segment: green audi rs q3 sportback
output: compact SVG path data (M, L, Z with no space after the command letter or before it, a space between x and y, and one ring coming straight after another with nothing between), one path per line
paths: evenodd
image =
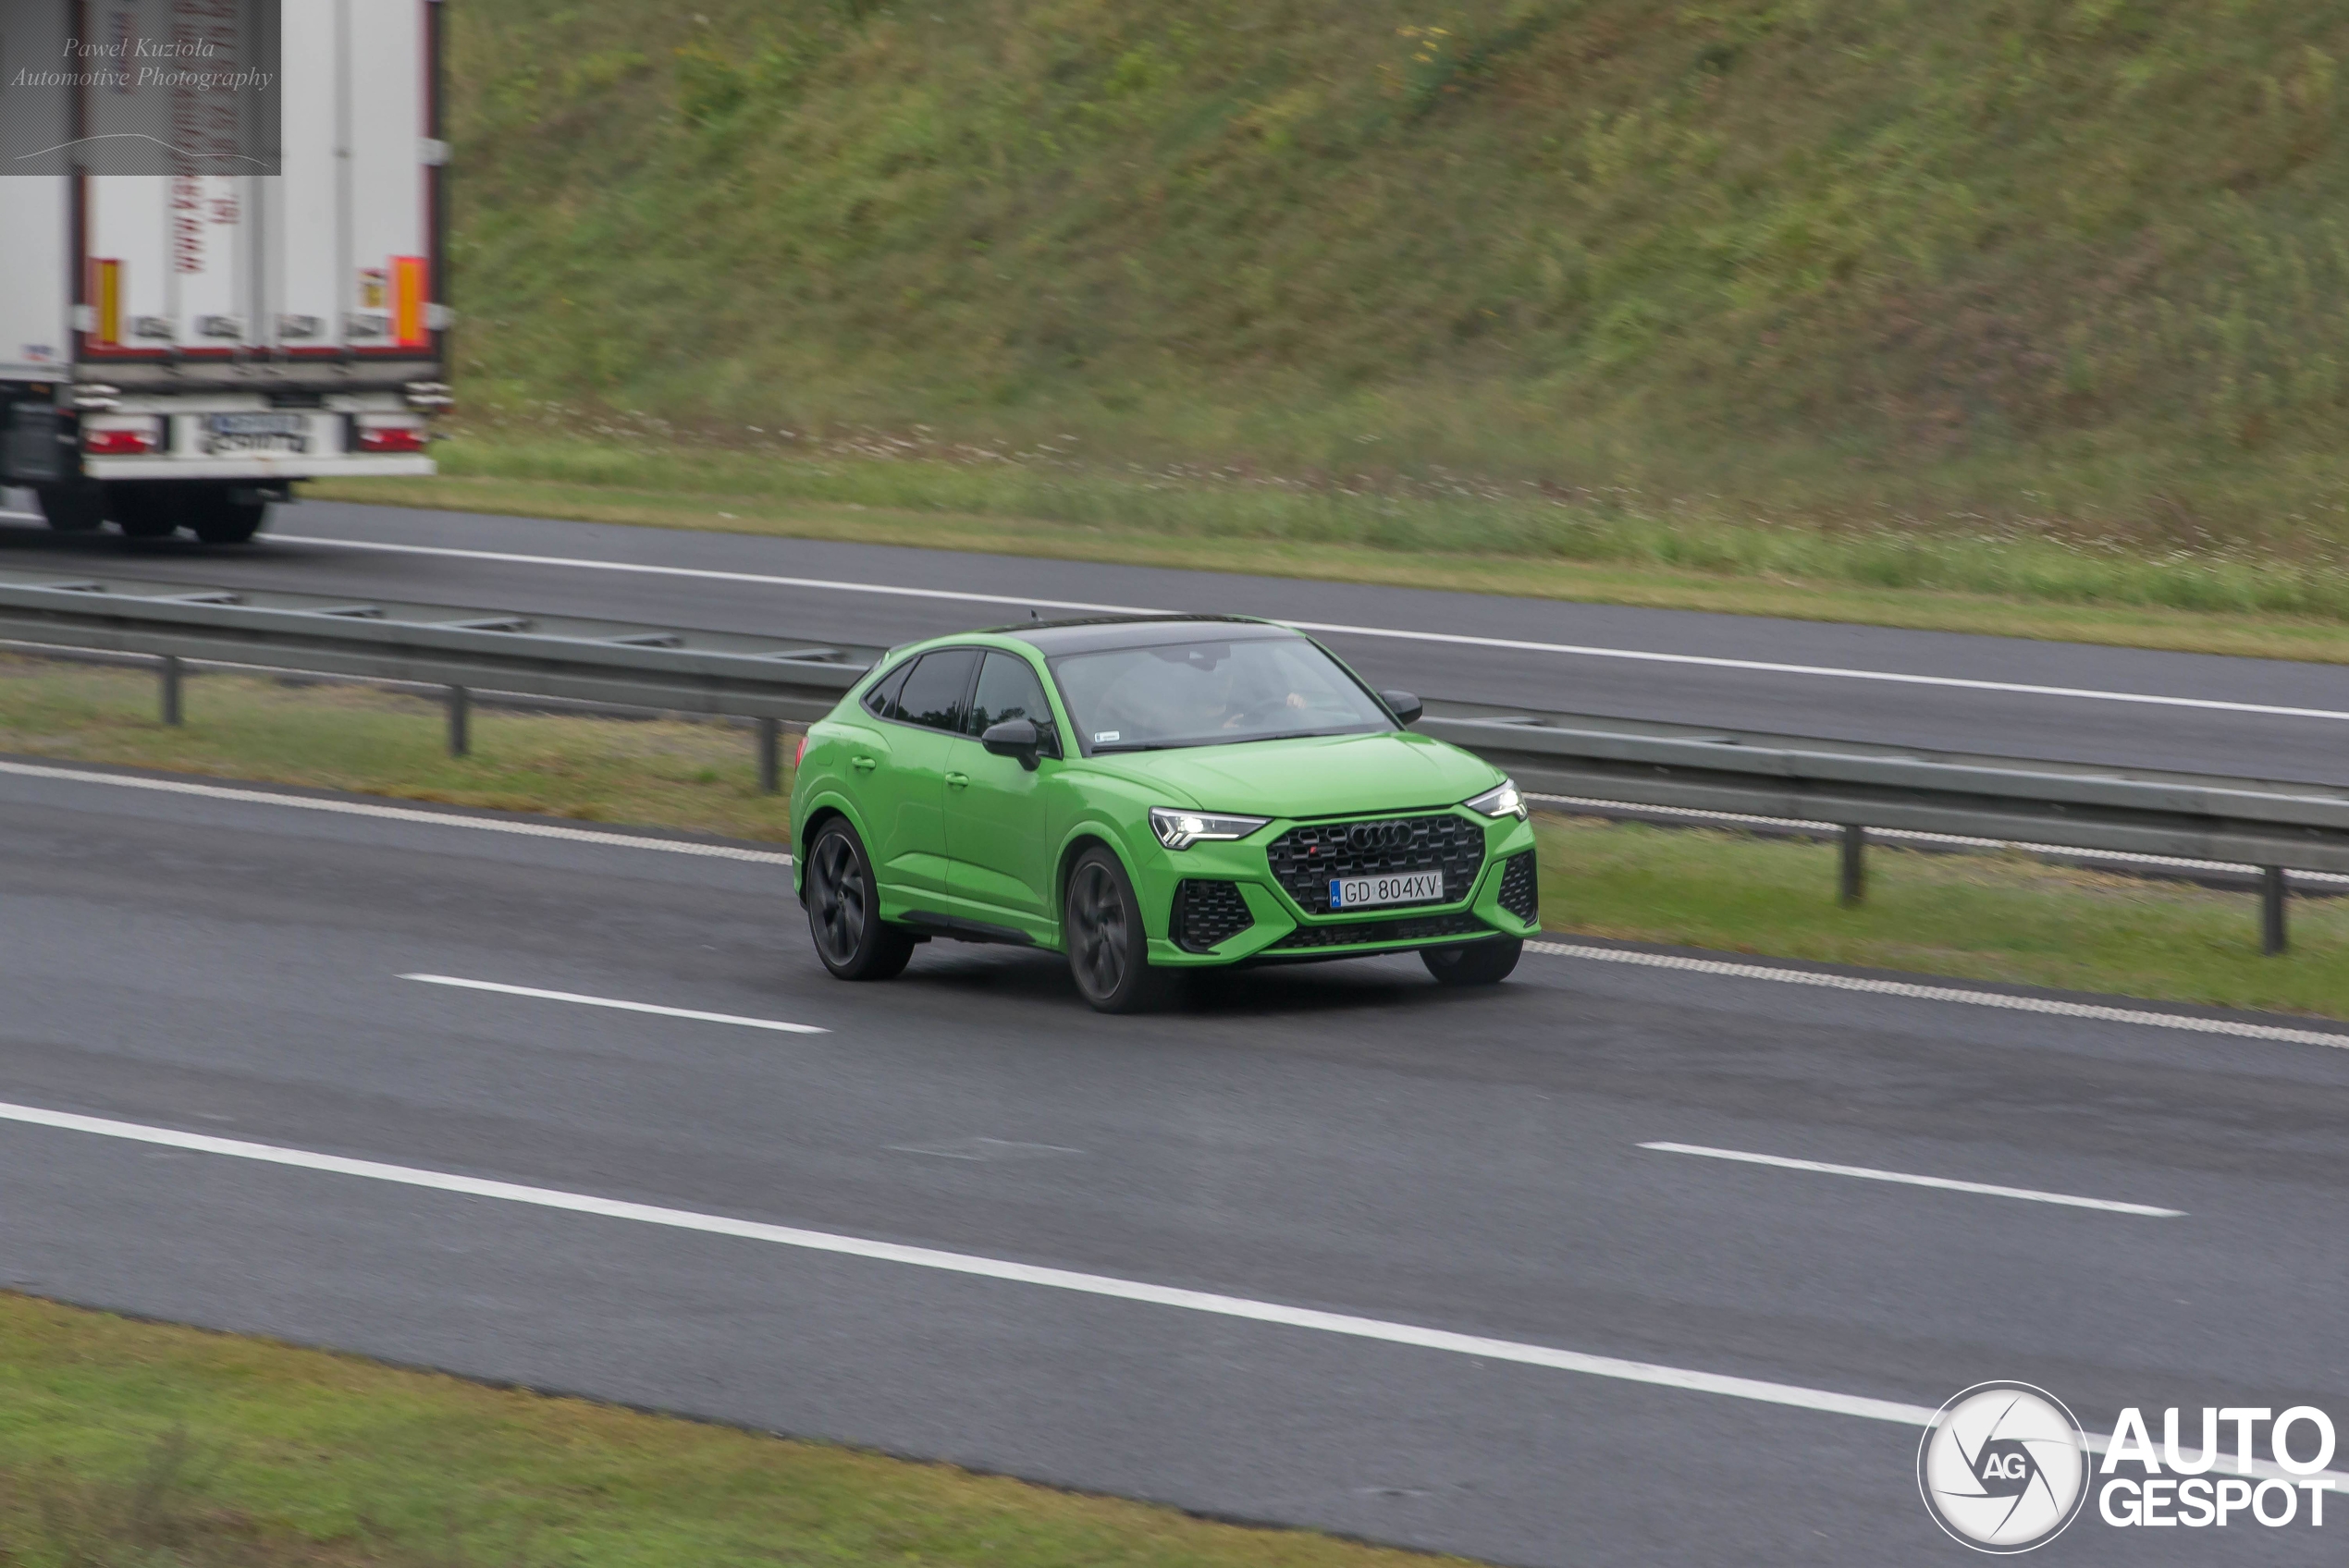
M1064 950L1081 995L1104 1011L1146 1008L1187 968L1417 950L1440 982L1493 985L1511 972L1538 915L1533 836L1515 785L1477 756L1405 729L1420 706L1408 692L1375 692L1318 643L1280 625L1239 619L1134 616L1032 624L936 639L892 651L802 742L792 802L795 882L821 962L842 979L882 979L902 972L916 942L937 937Z

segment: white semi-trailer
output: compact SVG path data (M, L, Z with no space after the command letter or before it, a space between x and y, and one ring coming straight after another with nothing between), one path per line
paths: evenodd
M448 406L441 236L446 146L439 129L440 0L0 0L0 484L32 488L52 528L84 532L109 521L130 537L160 538L183 528L210 544L248 540L302 478L430 474L428 418Z

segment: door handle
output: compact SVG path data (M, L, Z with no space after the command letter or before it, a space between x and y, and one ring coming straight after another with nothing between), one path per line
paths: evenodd
M859 755L852 757L852 766L858 771L869 772L878 766L878 761L875 757Z
M959 772L947 772L944 777L947 787L953 789L960 789L967 786L970 781L968 775Z

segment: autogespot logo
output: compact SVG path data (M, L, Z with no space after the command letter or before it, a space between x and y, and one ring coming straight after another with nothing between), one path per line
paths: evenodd
M2033 1385L1992 1381L1968 1388L1944 1405L1920 1442L1917 1463L1919 1488L1934 1519L1951 1537L1974 1550L2001 1555L2028 1551L2056 1537L2077 1517L2085 1500L2090 1476L2087 1443L2080 1425L2060 1400Z

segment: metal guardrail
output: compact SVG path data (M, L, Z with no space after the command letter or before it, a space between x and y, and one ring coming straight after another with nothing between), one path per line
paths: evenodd
M482 692L758 719L761 784L771 791L780 779L778 725L784 720L810 720L828 711L885 649L612 621L261 590L191 588L187 584L0 571L0 641L151 655L160 659L162 717L178 724L182 710L182 659L439 686L446 692L449 749L460 756L469 750L472 693Z
M1894 828L2150 856L2249 864L2262 868L2263 945L2272 953L2285 948L2285 869L2349 872L2349 789L1985 756L1571 716L1496 713L1489 710L1430 713L1415 728L1476 753L1511 772L1522 788L1663 807L1728 812L1829 823L1843 827L1842 888L1846 901L1858 902L1864 886L1863 855L1867 828Z
M1843 827L1843 895L1860 899L1867 828L1895 828L2146 855L2250 864L2263 868L2263 925L2269 951L2284 947L2284 869L2349 873L2349 789L2059 764L1566 715L1531 714L1434 703L1415 728L1489 758L1531 790L1644 804L1827 822ZM479 691L758 719L762 781L777 786L779 723L821 717L885 649L588 619L263 591L0 571L0 641L152 655L160 659L164 718L178 722L182 659L443 686L448 693L451 751L464 752L470 692Z

